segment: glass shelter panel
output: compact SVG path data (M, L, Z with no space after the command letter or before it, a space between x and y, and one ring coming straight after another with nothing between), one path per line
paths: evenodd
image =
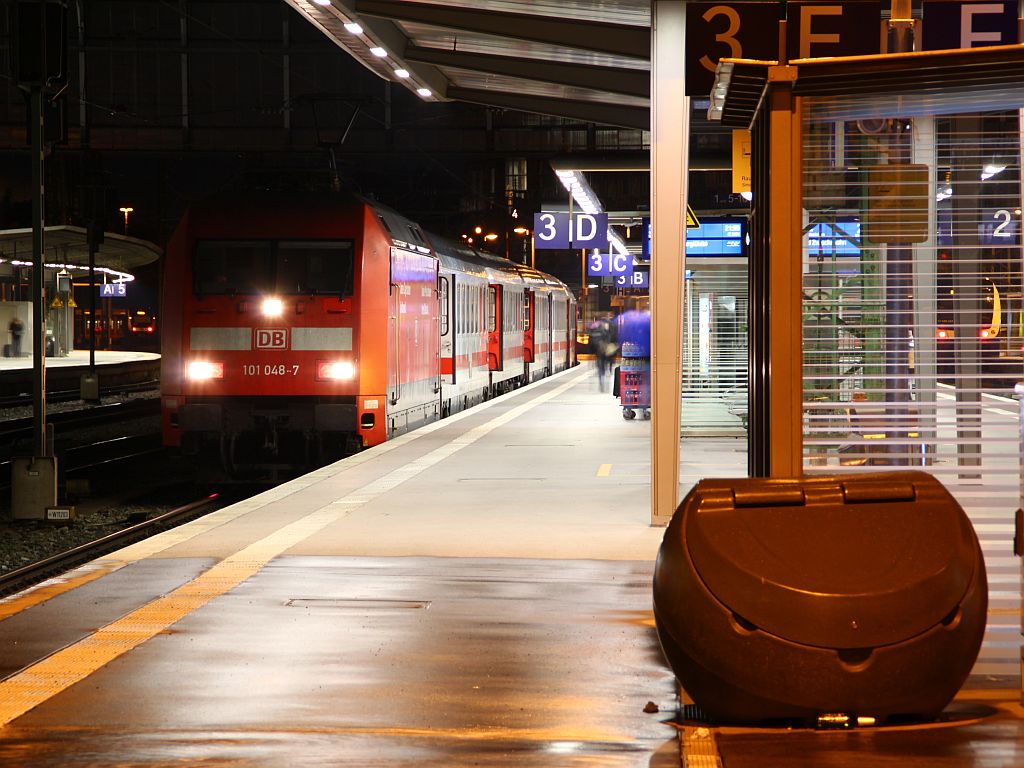
M992 583L1000 580L996 548L986 546L986 529L1005 529L1008 540L1021 489L1020 411L1013 386L1024 377L1024 308L1022 299L1020 117L1019 110L949 115L929 105L927 94L882 98L876 95L803 99L803 464L806 474L917 468L931 473L944 483L968 513L982 538ZM1019 673L1015 652L988 670L1011 678ZM1006 627L989 627L1015 638L1016 616L1006 617ZM1014 594L1005 608L1016 610L1019 596L1015 577L1006 577ZM995 586L990 601L998 608L1000 599Z
M681 433L684 437L715 436L745 437L746 432L747 408L747 339L748 271L746 258L690 257L688 248L684 308L686 333L683 342Z

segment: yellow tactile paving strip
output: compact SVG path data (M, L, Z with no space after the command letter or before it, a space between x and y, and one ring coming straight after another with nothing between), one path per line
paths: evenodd
M275 557L358 508L415 476L536 406L559 395L577 384L576 377L571 377L567 382L474 428L414 461L383 476L236 552L180 588L147 604L98 630L93 634L0 682L0 727L6 725L169 627L215 598L223 595L256 573ZM171 546L165 534L115 553L112 570ZM206 531L242 514L232 507L222 511L225 518L199 527ZM181 536L192 537L200 533L182 530Z

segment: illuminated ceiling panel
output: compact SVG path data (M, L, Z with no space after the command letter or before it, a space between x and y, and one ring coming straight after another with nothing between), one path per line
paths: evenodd
M650 8L648 0L530 0L483 0L469 4L459 0L286 0L291 6L376 75L403 85L427 100L457 100L622 127L649 128ZM403 78L395 74L397 69L409 74Z

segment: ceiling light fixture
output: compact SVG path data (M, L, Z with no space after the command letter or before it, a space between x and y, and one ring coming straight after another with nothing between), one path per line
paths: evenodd
M602 207L599 199L590 187L582 173L568 169L557 169L555 173L574 201L584 213L593 215L602 212ZM623 240L610 226L608 232L609 246L622 255L629 255L629 252Z

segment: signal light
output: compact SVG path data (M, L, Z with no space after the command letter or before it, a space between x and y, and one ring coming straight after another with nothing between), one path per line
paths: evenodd
M219 362L201 361L191 361L188 365L187 374L189 379L196 381L202 381L214 379L223 379L224 369L223 363Z
M317 373L316 377L318 380L331 381L349 380L355 377L355 367L353 363L348 361L328 361L322 360L317 362Z

